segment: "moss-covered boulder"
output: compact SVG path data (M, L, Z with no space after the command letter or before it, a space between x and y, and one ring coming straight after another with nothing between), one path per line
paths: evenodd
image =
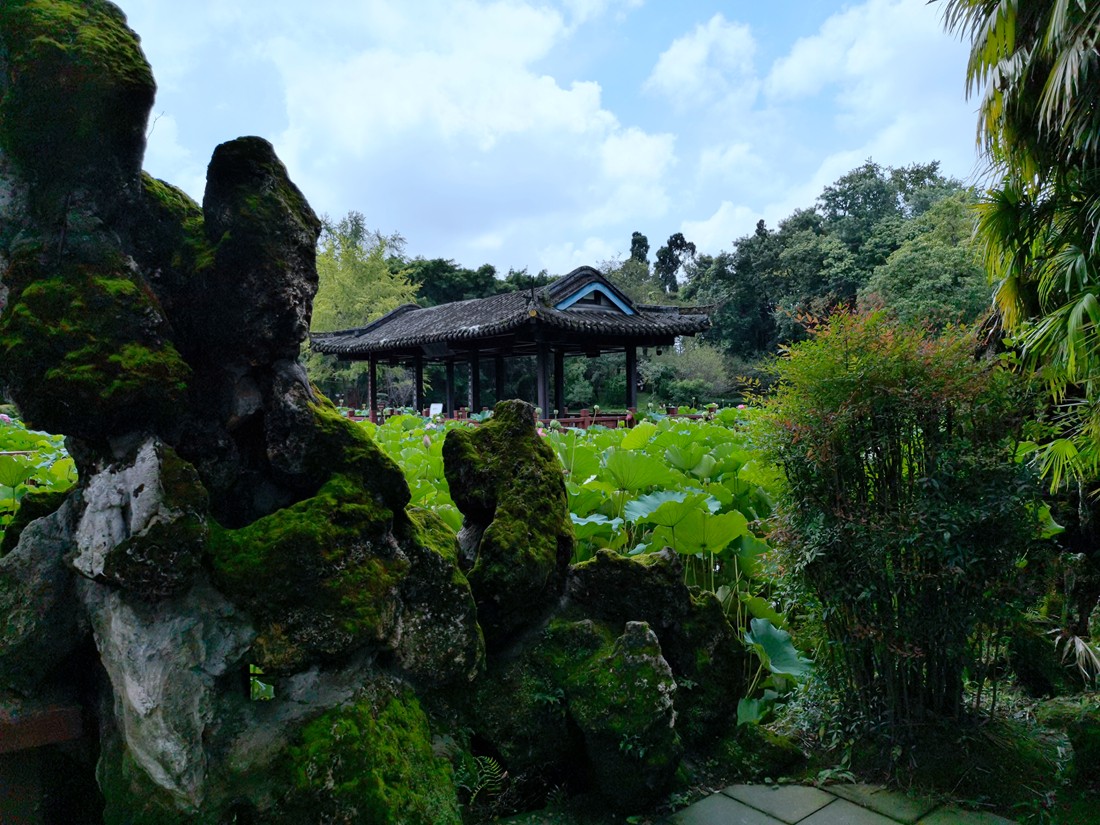
M150 68L122 12L114 4L100 0L67 3L60 0L29 0L0 4L0 38L5 46L1 58L5 81L0 87L0 148L17 160L22 172L32 180L40 194L57 196L79 185L112 189L135 182L141 167L147 120L156 89Z
M81 248L68 247L61 252L46 239L10 251L10 265L3 278L9 290L8 306L0 316L0 374L29 425L103 444L115 435L142 429L170 428L176 410L183 400L191 370L165 335L166 327L156 299L138 280L125 256L103 236Z
M155 90L150 69L116 5L100 1L25 0L0 4L0 155L5 187L20 195L0 203L0 258L7 306L0 314L0 375L30 425L102 443L121 432L170 426L173 412L182 400L191 371L170 340L162 308L141 279L110 225L137 196L146 120Z
M329 711L305 726L289 751L286 764L288 792L277 809L263 819L277 824L296 825L303 822L374 823L381 825L458 825L462 822L450 763L434 755L428 721L413 692L395 685L381 691L375 684L354 700Z
M502 646L513 639L515 634L544 615L559 600L574 541L562 469L551 447L537 435L533 406L521 401L498 402L491 420L475 430L450 430L443 446L445 473L454 501L464 516L465 550L475 558L468 577L479 609L479 620L490 648Z
M174 595L189 587L200 567L208 533L207 520L208 496L194 468L156 438L146 439L129 459L99 468L83 489L83 509L76 529L73 565L83 575L119 586L140 599L156 599Z
M68 495L68 491L48 491L44 492L31 490L27 492L20 501L14 516L7 525L0 541L0 559L15 548L24 529L31 523L54 513L63 503Z
M599 790L613 806L621 810L641 810L654 803L666 790L677 768L683 751L675 726L674 698L676 683L655 634L643 622L628 622L623 633L608 653L594 657L571 676L568 686L569 710L583 734L588 761Z
M666 789L678 766L683 747L675 728L675 681L655 635L644 623L631 623L617 629L589 619L573 621L557 617L520 650L490 661L489 668L463 699L459 716L483 748L508 771L513 797L539 801L553 786L594 791L618 811L640 811L653 803Z
M632 557L601 549L592 559L570 568L567 589L571 611L620 626L632 621L645 622L658 637L662 653L682 689L676 693L677 728L688 742L702 742L722 733L731 719L735 718L739 696L735 687L744 684L748 657L736 631L727 620L720 602L710 593L691 592L683 582L683 570L678 556L670 550Z
M208 168L206 191L203 204L205 232L214 249L213 276L203 281L205 315L202 340L229 360L243 359L254 363L295 358L308 333L313 296L318 288L314 254L321 224L297 187L293 184L270 143L259 137L243 137L217 146Z
M1072 749L1072 777L1075 783L1087 787L1100 787L1100 702L1092 695L1051 699L1041 704L1035 710L1035 718L1041 725L1064 731L1069 739Z
M255 616L260 631L253 650L256 663L271 672L294 672L313 662L335 661L362 646L395 654L412 676L434 684L472 675L479 664L482 644L469 585L457 566L457 550L445 527L422 513L411 518L404 511L391 509L352 473L336 473L311 497L238 529L213 528L210 545L216 584Z

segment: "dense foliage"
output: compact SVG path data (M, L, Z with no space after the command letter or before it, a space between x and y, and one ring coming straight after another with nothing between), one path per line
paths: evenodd
M856 718L896 726L962 714L965 674L980 680L983 664L979 644L997 640L1034 594L1028 591L1025 578L1035 564L1028 551L1039 537L1037 487L1014 455L1023 397L1011 373L975 356L975 339L955 329L935 338L922 329L895 325L880 314L839 313L815 331L811 339L792 346L777 367L779 382L763 416L769 452L782 466L788 483L778 527L778 538L788 554L789 568L805 594L808 616L825 630L820 654L833 689Z

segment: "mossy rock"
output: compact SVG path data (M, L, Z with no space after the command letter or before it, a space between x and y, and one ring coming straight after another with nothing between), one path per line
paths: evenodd
M194 467L182 459L168 446L158 442L149 442L145 448L155 469L131 495L126 510L132 519L138 509L149 509L148 521L107 553L103 568L103 577L140 599L155 600L178 594L190 586L200 569L209 531L207 516L209 505L208 496ZM96 475L85 489L85 502L90 508L92 492L100 479ZM152 499L146 506L145 497Z
M264 814L264 821L297 825L302 822L373 823L380 825L460 825L461 821L451 765L433 754L428 720L411 690L394 686L393 691L368 690L355 701L329 711L305 726L287 758L289 792L275 811Z
M163 320L155 297L140 283L122 255L105 244L84 260L67 258L58 263L47 250L22 249L13 260L5 280L11 288L8 307L0 319L0 376L6 381L28 425L53 432L61 432L95 443L103 443L113 435L147 428L170 427L185 396L190 370L172 344L163 337Z
M212 276L202 282L203 325L199 333L211 349L225 359L261 363L279 359L296 360L300 344L307 338L313 298L318 284L315 262L316 242L322 225L302 194L292 182L270 143L258 137L243 137L217 146L208 168L203 227L214 255Z
M1100 702L1094 696L1083 696L1075 698L1057 698L1040 704L1035 711L1036 721L1045 726L1065 731L1070 741L1073 751L1072 771L1074 781L1081 786L1094 787L1100 784Z
M655 634L643 622L630 622L608 653L594 657L572 674L567 689L569 711L584 736L587 757L600 793L619 811L640 811L653 804L666 790L676 771L683 749L675 727L674 698L676 683Z
M445 473L453 499L465 518L464 530L477 537L475 562L468 576L479 610L479 617L489 649L501 647L540 618L558 601L564 587L564 576L574 545L563 472L552 448L536 434L533 406L521 401L498 402L491 420L474 430L449 430L443 448Z
M329 401L318 393L319 402L307 405L311 420L296 437L300 439L301 471L310 484L319 485L330 473L337 471L355 479L366 492L382 505L395 512L402 510L408 505L411 495L406 479L397 464L372 439L365 428L342 416Z
M683 582L683 570L678 556L671 551L628 557L610 550L601 550L591 559L570 568L567 590L575 615L590 615L620 627L631 621L645 622L658 636L663 657L667 660L680 688L676 693L677 727L684 739L692 743L704 742L722 733L726 721L736 716L737 686L744 684L747 655L716 597L708 593L692 593Z
M230 598L242 604L258 619L260 634L256 642L257 665L274 672L298 670L309 662L337 657L365 643L383 645L394 635L398 620L397 587L411 565L392 537L394 512L376 502L354 478L336 473L312 497L235 530L216 527L211 530L210 551L216 585Z
M157 298L172 326L173 340L182 354L192 363L202 351L204 344L198 331L202 326L201 292L197 285L205 278L213 277L214 251L206 236L202 208L180 189L143 172L141 178L141 195L126 214L129 239L128 248Z
M500 760L513 782L539 786L518 789L518 796L536 796L567 775L571 766L584 764L584 739L569 714L567 687L571 674L599 653L610 653L615 636L607 628L591 621L578 622L555 620L516 655L490 661L487 671L476 680L471 689L458 695L465 723L488 748L490 755Z
M468 683L480 672L484 658L484 643L470 586L458 564L455 533L437 516L428 510L413 508L407 512L408 522L399 521L395 527L397 538L412 560L414 568L398 587L402 608L400 637L394 648L395 660L405 674L418 685L436 685L454 682Z
M105 803L103 814L103 825L216 825L220 821L215 815L204 814L190 806L178 803L171 795L150 779L118 737L113 735L104 738L100 745L102 749L97 769L97 778Z
M39 187L63 192L79 182L136 181L145 145L145 128L157 87L136 35L128 28L124 14L113 3L98 0L9 0L0 5L0 30L7 83L0 87L0 146L14 158L23 172Z
M0 559L15 548L24 529L35 520L48 516L57 510L68 495L67 491L36 492L32 491L23 496L12 520L7 526L0 540Z

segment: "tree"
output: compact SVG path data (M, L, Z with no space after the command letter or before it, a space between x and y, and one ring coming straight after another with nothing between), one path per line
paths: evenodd
M631 238L630 259L648 265L648 254L650 246L647 237L638 231L634 231Z
M406 268L409 279L419 290L417 302L424 306L433 306L467 299L487 297L497 294L501 291L495 268L487 263L475 270L461 267L454 260L438 258L428 259L418 257L406 263Z
M994 4L979 0L947 0L944 19L948 28L971 37L968 94L980 93L979 133L991 164L1002 176L1000 186L990 191L980 208L979 230L987 271L996 284L995 300L1004 327L1017 338L1027 364L1043 368L1053 400L1062 405L1061 436L1050 441L1042 461L1055 487L1072 475L1095 478L1100 474L1100 163L1100 85L1096 82L1100 61L1096 46L1100 30L1100 7L1097 3L1027 0L1011 4Z
M874 273L859 293L860 304L865 307L886 306L901 322L926 323L940 329L949 323L972 323L989 309L990 291L979 253L972 240L976 216L973 207L976 201L972 194L962 191L949 197L943 198L919 217L909 222L912 236L902 243Z
M387 256L399 257L405 240L399 235L386 236L366 228L364 216L358 212L352 211L335 224L324 218L317 254L318 290L314 300L311 331L330 331L359 326L415 298L415 288L404 270L391 268Z
M1037 489L1015 457L1022 396L1017 379L992 362L974 358L975 337L957 329L936 338L920 327L897 325L880 313L859 316L840 311L816 329L810 339L792 346L775 367L780 382L762 412L760 440L785 473L787 483L772 536L779 537L808 619L823 627L828 642L819 646L819 669L841 704L865 724L882 723L888 733L901 733L911 724L964 715L964 674L980 677L991 663L982 659L983 649L1033 599L1026 565L1016 563L1038 538Z
M676 275L682 266L689 261L694 259L697 250L695 244L686 240L681 232L670 236L666 244L658 250L654 268L655 274L666 294L676 293L679 287Z
M402 304L414 301L416 289L402 269L393 266L394 259L398 261L405 241L397 234L388 236L366 228L364 216L352 210L336 224L324 218L317 254L318 290L314 300L311 331L318 332L333 331L361 326ZM306 351L305 363L312 380L330 394L347 393L360 390L364 387L366 368L361 363L339 363L335 358Z

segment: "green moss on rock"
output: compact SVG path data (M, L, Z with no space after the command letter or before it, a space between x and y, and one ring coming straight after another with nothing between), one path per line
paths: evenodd
M173 345L162 336L159 308L153 295L141 287L121 254L102 248L94 260L52 262L47 251L22 250L12 263L5 279L11 290L7 309L0 319L0 376L8 383L26 421L32 426L97 442L119 432L169 425L183 399L191 372Z
M450 764L433 754L428 719L410 690L397 688L391 695L365 696L350 704L332 710L305 726L296 745L290 748L288 762L290 791L274 816L276 822L323 822L374 823L378 825L460 825L461 821Z
M0 5L0 33L9 80L0 101L0 145L39 186L61 191L83 177L127 179L138 175L145 144L145 127L155 94L155 83L136 36L127 26L125 17L115 4L98 0L11 0Z
M157 461L158 513L142 531L128 537L106 555L103 572L106 578L141 599L154 600L177 594L189 587L200 568L209 532L207 517L210 499L194 467L182 459L168 446L158 443L154 448Z
M397 464L383 452L363 427L342 416L328 400L318 394L320 403L308 404L312 419L302 435L303 443L303 473L318 485L333 472L339 472L355 479L366 492L382 505L395 512L404 510L411 498L407 481Z
M393 512L378 503L355 479L336 473L312 497L235 530L214 527L209 547L217 585L230 597L243 603L260 621L260 633L255 646L264 670L296 670L311 659L334 657L366 642L380 643L392 634L397 618L396 587L408 570L409 561L396 545L391 532Z
M666 790L676 771L683 749L674 725L676 716L673 703L676 684L669 666L663 656L656 636L645 623L631 622L609 652L594 657L572 675L567 686L570 713L583 733L588 759L601 794L618 810L641 810L654 803Z
M480 536L469 580L478 604L480 620L490 647L505 644L516 632L535 621L560 597L564 584L564 576L574 543L562 470L552 448L536 434L533 406L517 400L497 403L492 420L475 430L450 430L442 447L446 477L455 503L463 513L468 531Z
M670 551L631 557L601 549L592 559L571 568L567 588L574 615L591 615L620 626L631 621L645 622L657 634L663 655L677 680L686 688L677 692L678 729L688 742L697 743L714 737L724 729L726 721L736 716L737 686L744 685L747 655L716 597L708 593L693 593L683 584L683 571L678 556Z

